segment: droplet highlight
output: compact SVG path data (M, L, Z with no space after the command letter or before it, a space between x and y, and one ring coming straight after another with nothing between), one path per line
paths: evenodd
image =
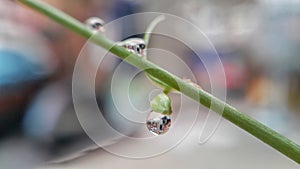
M171 117L167 115L164 115L160 113L152 111L153 112L150 112L147 118L147 120L146 124L149 131L155 135L160 135L164 134L168 131L171 126Z
M104 32L104 28L103 27L105 23L103 20L97 17L90 17L92 18L88 18L85 22L85 23L87 27L88 28L93 31L96 32L100 31L103 32Z
M146 45L144 40L140 38L130 38L128 39L127 39L123 41L118 44L119 46L123 46L125 48L130 52L134 53L142 57L144 57L146 54Z

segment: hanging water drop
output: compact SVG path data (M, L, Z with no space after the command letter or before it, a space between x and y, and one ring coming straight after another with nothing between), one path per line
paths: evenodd
M100 32L104 32L104 27L103 29L104 23L105 22L101 19L97 17L92 17L88 19L85 22L86 26L91 30L95 32L102 31Z
M166 133L169 129L171 125L171 120L170 116L159 113L153 111L151 112L150 112L147 118L147 120L146 124L149 131L155 135L161 135Z
M128 39L127 39L123 41L118 43L119 46L122 46L128 50L128 51L136 54L143 57L146 55L146 50L145 52L146 46L145 41L143 39L139 38L130 38Z

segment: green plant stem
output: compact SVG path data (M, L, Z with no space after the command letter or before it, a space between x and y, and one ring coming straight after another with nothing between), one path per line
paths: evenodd
M272 147L296 162L300 165L300 146L287 138L264 125L247 115L240 112L233 107L229 105L208 93L196 87L189 84L180 78L177 77L165 70L157 66L149 61L138 56L130 53L122 47L114 46L114 43L104 37L99 35L92 38L95 43L123 59L127 62L140 69L148 68L144 70L144 71L163 82L167 84L171 87L207 107L220 114L225 118L246 131ZM82 24L76 20L62 12L46 4L39 0L18 0L22 3L45 15L64 26L81 35L87 38L91 37L93 33Z

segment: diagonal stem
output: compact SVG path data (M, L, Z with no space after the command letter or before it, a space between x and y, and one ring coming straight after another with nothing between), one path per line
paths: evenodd
M93 41L100 46L108 50L122 59L125 59L127 62L140 69L147 67L146 72L154 77L167 84L171 87L214 111L241 128L259 139L277 150L291 159L300 164L300 146L282 135L264 125L247 115L240 112L233 107L227 104L203 90L189 84L183 80L163 69L157 66L151 62L140 57L132 54L123 48L118 46L115 46L113 42L100 35L93 37ZM39 0L17 0L21 3L32 8L73 31L87 38L91 37L93 34L90 30L86 29L85 26L78 21L62 12L46 4Z

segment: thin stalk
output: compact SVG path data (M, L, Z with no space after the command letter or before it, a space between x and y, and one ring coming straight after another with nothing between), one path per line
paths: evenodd
M119 46L114 46L114 43L103 36L98 35L93 39L95 43L123 59L127 62L140 69L147 67L146 72L147 73L165 83L169 86L216 112L217 113L222 115L223 117L259 139L277 150L291 159L300 164L300 146L289 139L264 125L247 115L240 112L236 109L201 89L189 84L185 81L172 74L149 61L131 53ZM46 4L39 0L17 0L27 6L32 8L73 31L87 38L89 38L93 33L82 24L73 18L58 10Z
M147 47L149 45L150 37L151 39L151 34L158 23L159 23L164 20L165 20L165 16L163 15L159 15L161 16L156 17L150 24L147 28L145 33L144 36L144 40Z
M153 31L158 24L164 20L165 20L165 16L163 15L161 15L155 18L151 22L147 28L145 33L144 34L144 39L146 47L146 50L148 50L149 46L150 39ZM146 76L148 79L150 81L156 86L163 89L164 93L167 94L172 91L174 91L175 90L171 88L173 87L167 86L169 85L161 81L157 78L150 75L151 74L146 73ZM148 52L145 52L145 54L144 58L146 59L148 58L147 56Z

